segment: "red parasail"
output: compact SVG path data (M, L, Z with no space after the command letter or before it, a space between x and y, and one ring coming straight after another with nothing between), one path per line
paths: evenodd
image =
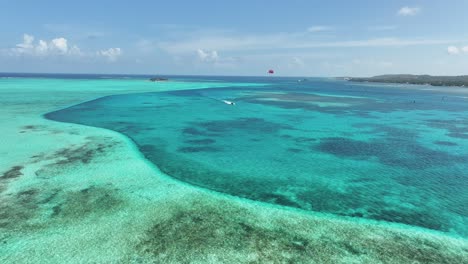
M271 70L268 70L269 75L270 74L274 74L274 70L273 69L269 69Z

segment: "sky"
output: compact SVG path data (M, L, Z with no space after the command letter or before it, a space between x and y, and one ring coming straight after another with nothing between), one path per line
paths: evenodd
M216 1L201 0L195 1L156 1L82 0L78 1L50 0L39 1L9 0L0 0L0 72L77 73L95 73L209 75L240 75L263 76L271 68L280 76L368 76L397 73L444 75L457 75L468 74L468 0L387 1L367 0L343 1L330 0L326 1L303 0L273 1L256 0Z

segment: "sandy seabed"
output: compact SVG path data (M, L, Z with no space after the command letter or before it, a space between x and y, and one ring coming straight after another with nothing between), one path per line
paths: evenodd
M171 84L156 84L138 89L121 87L104 89L98 85L95 89L80 90L64 85L52 92L46 87L38 89L0 85L0 125L2 133L0 142L0 263L468 263L468 240L461 238L454 238L441 233L400 225L363 220L352 220L320 214L314 214L246 200L211 192L174 180L158 171L156 167L144 159L134 144L126 137L113 131L45 120L42 114L81 102L112 94L129 93L171 89Z

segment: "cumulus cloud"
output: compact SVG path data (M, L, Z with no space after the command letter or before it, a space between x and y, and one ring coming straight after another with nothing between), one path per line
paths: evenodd
M50 45L51 49L56 50L60 53L64 54L68 52L68 42L65 38L61 37L62 38L57 38L52 40L50 43Z
M75 45L72 46L72 47L68 49L68 54L73 55L79 56L83 56L85 54Z
M49 47L49 46L46 41L40 40L38 45L37 45L35 49L36 49L36 50L39 55L43 55L47 54Z
M70 45L68 40L66 38L62 37L55 38L48 41L40 39L41 40L36 41L34 36L24 33L22 42L18 44L16 44L14 48L0 51L5 55L14 56L24 56L41 57L56 56L79 57L84 57L88 58L97 57L102 57L106 58L110 61L116 61L122 54L122 50L119 48L111 48L95 52L82 52L77 45Z
M421 10L419 7L411 7L405 6L400 9L399 10L397 14L401 16L413 16L419 14Z
M313 32L311 33L318 32L328 31L332 30L332 27L327 26L323 26L317 25L319 26L312 26L307 29L308 32Z
M198 58L203 62L217 62L219 58L218 52L216 50L210 51L205 51L201 49L198 49L197 52Z
M450 46L447 48L447 52L451 55L456 55L460 53L460 51L458 47L454 46Z
M34 36L27 34L23 34L23 42L16 45L16 47L12 49L10 53L13 55L25 55L38 56L61 55L80 55L80 50L76 45L69 47L67 39L61 37L53 39L50 41L40 40L35 43L34 40L35 40Z
M455 46L449 46L447 49L448 54L452 55L467 54L468 54L468 46L459 47Z
M99 51L97 54L100 56L106 57L109 61L113 62L117 60L122 54L122 50L119 48L108 48L110 49Z
M26 34L24 34L23 37L23 42L19 44L16 45L16 48L21 51L26 51L34 48L33 44L34 38L34 36Z

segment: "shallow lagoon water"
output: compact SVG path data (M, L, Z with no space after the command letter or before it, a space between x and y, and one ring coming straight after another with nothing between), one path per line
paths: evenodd
M47 114L50 119L107 128L123 133L135 141L145 156L167 174L177 179L213 190L251 199L314 211L352 217L373 219L406 224L445 232L457 236L468 237L468 139L467 100L454 94L426 90L413 86L358 85L339 81L316 79L298 83L295 79L281 78L254 79L250 78L218 79L221 87L216 88L216 81L211 82L210 89L187 90L110 96ZM220 101L228 99L237 103L233 107Z

